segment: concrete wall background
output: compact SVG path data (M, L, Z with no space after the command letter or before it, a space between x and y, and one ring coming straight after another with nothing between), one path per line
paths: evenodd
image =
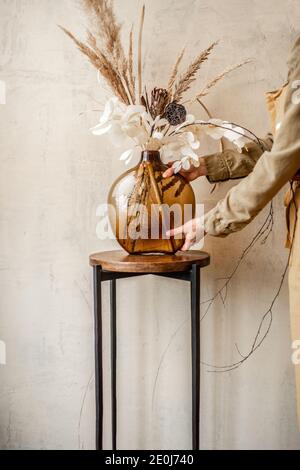
M88 253L117 247L115 242L98 240L95 233L97 204L105 201L111 182L125 170L109 140L93 137L88 130L99 119L96 110L104 104L107 93L97 82L95 72L57 27L59 23L74 31L83 31L85 19L73 0L0 0L0 80L6 81L6 105L0 105L0 216L1 220L0 243L0 339L6 342L7 366L0 365L0 449L91 449L94 437L92 274L88 264ZM280 85L286 78L286 57L300 25L300 8L297 0L172 1L146 0L145 47L145 76L150 85L162 85L180 46L191 43L187 59L216 39L222 39L219 48L203 68L200 85L230 64L249 57L255 61L218 86L205 101L214 115L241 123L262 135L269 127L263 93ZM189 449L191 440L189 293L184 283L147 277L120 281L118 296L119 332L119 363L118 378L119 400L119 449ZM273 326L263 346L241 369L225 374L208 373L205 366L202 371L201 445L203 449L300 449L295 412L295 390L291 353L287 288L286 283L275 308ZM238 356L234 345L237 341L242 352L248 351L262 315L266 310L277 288L287 257L284 247L284 216L281 193L275 200L275 227L266 245L255 247L240 269L230 288L225 309L219 299L202 324L202 356L204 361L219 364L234 362ZM245 231L223 240L207 239L204 247L212 253L213 264L205 270L202 281L202 299L209 298L220 285L218 279L228 274L266 216L266 210ZM138 18L141 4L138 0L116 0L116 12L127 27ZM211 195L209 184L203 180L194 183L198 199L211 208L230 186L227 182ZM105 447L110 446L109 399L109 376L105 382ZM106 370L108 374L109 325L105 308L104 319ZM108 302L108 286L104 290L104 302Z

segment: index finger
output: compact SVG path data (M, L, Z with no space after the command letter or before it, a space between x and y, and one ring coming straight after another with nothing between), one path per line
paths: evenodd
M165 178L170 177L174 174L174 169L171 167L169 168L163 173L163 177Z

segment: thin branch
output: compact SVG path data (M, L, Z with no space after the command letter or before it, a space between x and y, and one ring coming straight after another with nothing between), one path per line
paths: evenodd
M246 136L242 133L234 129L227 129L229 128L218 124L207 122L199 122L195 121L194 123L189 123L184 125L180 127L180 132L182 131L181 130L191 126L197 125L204 126L212 126L223 129L232 131L238 135L245 137ZM249 136L247 136L247 138L260 146L263 151L264 147L261 141L258 136L257 136L252 132L250 131L249 133L254 136L255 136L255 139ZM248 132L248 129L240 125L236 126ZM170 133L170 136L177 134L176 129ZM233 123L229 122L227 123L233 125L235 125Z
M231 124L235 126L239 127L245 130L246 131L256 139L258 144L261 146L262 150L265 150L265 148L262 141L257 137L255 133L244 126L242 126L233 122Z
M227 296L227 290L229 285L239 268L244 259L249 253L255 244L263 237L269 236L271 232L269 227L273 227L273 205L271 201L269 212L264 222L258 231L252 239L248 245L243 251L241 255L231 273L226 279L225 283L222 286L213 296L213 297L205 301L201 302L201 305L208 304L207 308L201 317L201 322L205 318L215 300L221 295L225 289L225 301Z
M140 101L142 93L142 42L143 30L145 14L145 5L143 5L141 15L139 32L138 49L138 95L139 93L138 99L140 103Z
M262 317L256 334L253 342L249 352L243 357L239 351L239 353L242 357L242 359L238 361L231 364L219 366L203 362L202 364L212 368L209 372L213 372L217 373L222 372L227 372L236 369L242 365L261 345L266 338L270 331L273 319L273 308L280 294L286 275L287 271L289 267L289 258L286 265L280 280L279 286L269 308ZM265 332L262 335L262 331L265 321L267 324Z
M220 373L221 372L228 372L234 370L238 368L248 359L253 355L256 350L260 347L267 336L269 334L273 319L273 309L276 302L281 292L283 285L290 263L291 256L295 234L297 222L297 209L295 199L295 195L292 183L291 184L292 200L295 208L296 218L296 222L294 226L292 237L292 242L287 262L285 268L281 277L279 285L275 295L272 300L270 306L261 319L257 332L255 336L251 347L247 355L242 355L236 343L236 348L238 352L242 359L231 364L226 365L218 366L203 362L201 363L213 369L208 372ZM266 321L267 325L264 333L262 335L262 329ZM264 229L261 233L262 233L266 230ZM272 222L273 225L273 219Z
M132 26L129 37L129 42L128 61L128 71L131 89L132 97L135 104L135 80L133 68L133 28Z
M196 100L204 110L206 112L210 119L212 119L212 116L210 112L204 103L198 98ZM221 138L220 140L221 148L221 152L224 152L225 149L224 138ZM215 188L216 187L214 187L212 191L210 192L213 192ZM215 186L217 185L213 185Z

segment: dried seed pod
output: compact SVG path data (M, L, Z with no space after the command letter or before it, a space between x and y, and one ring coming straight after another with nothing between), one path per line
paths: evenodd
M185 107L181 104L175 103L177 102L173 102L169 104L168 104L166 108L164 113L164 117L167 119L170 124L174 126L182 124L186 119L186 117L187 113Z
M169 94L167 90L162 88L156 88L156 87L152 90L151 95L151 99L150 112L152 117L154 118L159 115L162 116L164 112L169 99Z

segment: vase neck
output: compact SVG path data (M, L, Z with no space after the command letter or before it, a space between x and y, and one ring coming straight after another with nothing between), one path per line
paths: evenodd
M155 163L161 162L160 156L160 152L159 151L149 150L143 150L141 154L141 162L153 162L151 163L157 162Z

